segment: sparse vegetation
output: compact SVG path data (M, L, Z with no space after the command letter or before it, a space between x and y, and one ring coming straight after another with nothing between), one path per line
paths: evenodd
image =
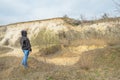
M0 41L3 39L6 31L6 27L5 26L1 26L0 29Z
M102 16L102 19L108 19L109 17L110 16L106 13L105 12Z
M29 68L25 70L20 64L21 64L22 57L21 57L22 51L20 52L16 48L16 52L12 52L8 54L5 55L3 54L11 51L13 51L7 47L0 46L0 51L0 80L119 80L120 78L119 76L120 72L120 61L119 63L120 57L120 35L119 37L120 30L119 26L120 26L119 22L119 18L113 19L108 18L108 23L105 19L106 22L104 22L104 19L93 21L92 23L86 22L85 21L83 25L76 24L69 19L67 18L70 22L71 23L67 22L64 23L65 29L64 28L56 32L46 27L44 28L38 28L40 29L36 35L31 38L33 50L30 54L28 61ZM57 25L57 26L62 25L63 27L63 22L58 24ZM99 48L100 45L103 48ZM35 49L39 49L36 52ZM21 54L18 55L17 53L21 53ZM63 63L65 64L61 64L61 62ZM5 43L8 44L10 43ZM16 53L17 55L14 54Z

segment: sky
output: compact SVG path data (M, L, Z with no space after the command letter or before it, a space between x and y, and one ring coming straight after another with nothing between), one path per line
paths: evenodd
M67 15L69 17L77 19L80 19L81 14L85 19L94 19L98 18L104 14L105 13L109 14L109 16L120 16L118 12L116 11L116 7L115 3L111 0L0 0L0 25L4 25L18 22L22 22L26 21L37 20L53 18L58 17L64 17L62 16Z

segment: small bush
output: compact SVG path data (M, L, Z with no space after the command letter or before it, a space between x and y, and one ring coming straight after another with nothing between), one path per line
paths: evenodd
M49 55L53 54L61 50L61 46L59 45L55 45L45 48L41 48L40 51L42 56Z

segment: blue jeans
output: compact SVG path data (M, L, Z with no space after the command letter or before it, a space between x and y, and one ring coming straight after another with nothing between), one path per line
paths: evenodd
M24 56L22 60L22 66L23 64L25 68L28 67L27 61L29 53L29 50L23 50L24 54Z

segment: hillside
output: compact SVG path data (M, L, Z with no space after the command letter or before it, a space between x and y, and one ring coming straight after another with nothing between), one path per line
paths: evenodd
M120 30L120 18L111 18L92 21L88 21L82 22L72 19L68 18L54 18L52 19L40 20L25 22L16 23L7 25L0 27L0 76L0 80L120 80L120 62L119 64L120 56L120 34L119 36ZM32 46L33 51L31 52L28 60L29 66L29 67L26 71L21 64L21 60L23 55L22 51L20 48L19 40L21 36L21 30L27 30Z
M80 40L83 39L87 39L91 38L100 39L100 38L102 39L106 39L108 40L113 39L120 40L116 38L120 38L120 36L115 34L119 34L120 28L119 29L120 23L120 18L107 20L102 22L101 20L95 21L91 21L91 24L89 24L90 22L78 25L73 25L68 22L72 22L72 20L71 19L57 18L52 18L54 19L41 20L26 22L17 23L4 26L5 27L0 27L1 40L1 44L2 44L13 46L17 45L19 44L15 44L18 42L21 35L20 36L20 31L22 30L26 30L28 31L28 35L30 38L31 39L37 36L39 32L44 30L47 31L49 30L55 33L55 34L66 35L66 37L73 36L70 38L74 38L76 35Z

